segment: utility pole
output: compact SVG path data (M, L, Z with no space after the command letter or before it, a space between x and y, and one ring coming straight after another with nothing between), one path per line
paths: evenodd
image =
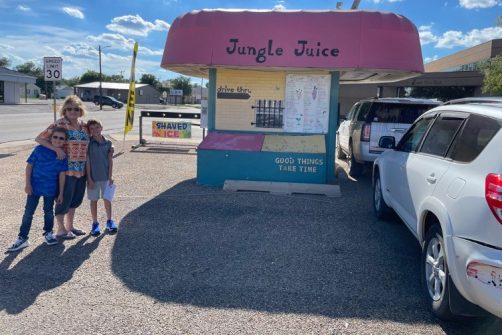
M100 93L99 100L100 110L102 110L102 73L101 56L101 47L99 44L98 48L99 52L99 95Z

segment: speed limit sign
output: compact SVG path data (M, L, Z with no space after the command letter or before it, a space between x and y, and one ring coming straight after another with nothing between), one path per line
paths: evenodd
M45 81L60 81L62 78L62 61L63 61L61 57L44 57L44 77Z

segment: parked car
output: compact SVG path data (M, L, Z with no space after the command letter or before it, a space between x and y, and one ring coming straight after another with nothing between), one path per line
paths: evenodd
M106 105L111 106L114 108L119 109L123 107L123 103L119 101L113 97L109 96L94 96L94 97L93 101L95 105L100 105L100 101L102 105Z
M502 319L502 130L502 97L497 101L480 101L464 99L435 108L425 113L415 122L396 146L393 137L380 137L380 146L390 147L376 159L373 168L373 207L377 218L384 218L390 209L394 210L417 239L422 247L421 266L421 279L428 302L432 310L438 317L449 319L457 315L482 315L485 310Z
M349 174L352 176L358 176L362 171L365 163L372 163L386 148L379 146L379 139L383 136L393 136L398 143L404 133L417 118L426 111L439 105L440 101L425 99L401 98L375 98L357 102L351 109L347 115L345 120L341 123L336 134L337 150L336 154L337 158L347 158Z

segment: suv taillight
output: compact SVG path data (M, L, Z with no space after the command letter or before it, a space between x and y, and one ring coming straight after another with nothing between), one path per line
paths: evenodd
M492 174L494 173L486 175L485 186L485 197L489 207L496 218L498 222L502 224L502 174Z
M364 123L362 127L361 136L361 141L365 141L366 142L370 141L371 128L371 124L369 123Z

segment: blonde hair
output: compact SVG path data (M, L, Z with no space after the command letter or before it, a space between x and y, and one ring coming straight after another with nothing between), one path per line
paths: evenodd
M71 96L66 97L59 111L60 114L63 118L66 114L66 109L68 105L76 105L81 108L80 109L80 116L78 117L82 117L86 114L85 107L82 101L78 96L74 95L69 95Z

